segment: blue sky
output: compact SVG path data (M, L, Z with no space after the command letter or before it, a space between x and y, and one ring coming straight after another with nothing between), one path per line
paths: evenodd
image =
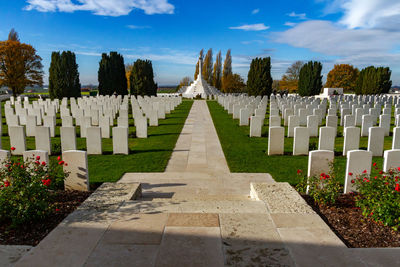
M97 84L97 75L98 63L102 52L117 51L124 55L125 63L131 63L139 58L152 60L157 81L160 85L177 84L183 76L193 76L199 50L212 48L215 56L220 49L224 58L227 49L232 49L233 63L233 71L240 74L246 80L251 59L258 56L270 56L272 60L272 74L274 79L279 79L290 64L297 60L317 60L322 61L324 78L331 68L338 63L348 63L360 68L370 65L391 67L393 84L400 84L400 0L290 0L272 1L268 0L194 1L172 0L20 0L16 1L0 0L0 40L6 39L10 29L15 28L22 41L33 45L43 59L44 71L48 73L51 51L71 50L76 53L82 84ZM46 75L45 84L49 80Z

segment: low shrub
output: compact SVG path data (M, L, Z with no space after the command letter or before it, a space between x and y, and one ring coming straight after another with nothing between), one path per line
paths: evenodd
M359 194L355 196L356 202L356 206L361 208L363 215L372 219L377 222L381 223L386 226L390 226L395 230L399 230L400 224L400 167L396 169L392 169L385 173L380 169L378 176L371 177L364 172L363 174L350 181L355 184L355 185ZM376 163L373 163L373 167L377 168Z
M5 161L1 163L0 170L0 223L5 223L15 227L45 218L53 208L52 202L53 190L62 189L64 180L69 175L62 170L62 165L66 164L59 157L57 162L53 162L48 165L38 157L22 162L20 158Z

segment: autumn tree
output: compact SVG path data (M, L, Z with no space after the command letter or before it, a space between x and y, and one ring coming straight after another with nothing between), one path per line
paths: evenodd
M213 69L213 80L212 85L216 88L220 90L221 90L221 85L222 67L222 61L221 52L220 50L218 54L217 54Z
M123 56L116 52L110 52L110 54L103 53L101 61L99 63L98 77L99 85L98 87L100 95L112 95L114 92L119 95L124 95L128 94L125 67Z
M199 73L199 60L196 65L194 77L194 80L196 80ZM199 54L199 59L200 57L203 62L204 57L204 49L201 49L200 53Z
M320 92L322 88L322 77L321 73L322 69L322 65L320 62L314 61L309 61L309 62L303 65L300 71L299 77L298 88L298 92L300 96L307 96L318 95Z
M392 84L391 78L391 72L390 68L386 67L378 67L370 66L365 68L360 72L356 81L355 92L357 94L375 94L388 93L390 89Z
M298 84L301 67L305 64L301 61L296 61L287 69L285 74L283 75L279 84L280 88L286 90L290 92L294 92L298 90Z
M130 90L131 94L136 95L157 95L157 85L154 81L154 74L151 60L143 60L139 59L134 62L129 79L130 79Z
M79 78L78 65L76 62L76 58L74 53L70 51L63 51L62 53L58 52L52 52L51 58L51 62L49 70L49 94L52 99L56 98L60 99L64 97L77 97L81 96L81 86Z
M226 93L242 93L246 91L246 85L243 80L243 79L240 75L235 73L236 74L231 74L226 77L225 79L225 83Z
M203 63L202 72L202 76L207 82L207 83L211 85L212 84L213 60L212 49L210 48L207 52Z
M328 73L327 77L327 81L325 85L326 87L333 88L343 88L344 91L353 91L356 85L356 81L359 73L359 70L351 65L347 64L336 64L332 70Z
M228 49L224 62L222 74L221 83L221 87L223 92L226 92L227 88L227 77L230 75L232 75L232 62L231 51L232 50Z
M257 58L253 59L250 65L250 69L248 73L247 85L248 95L270 95L272 91L272 83L273 81L271 75L271 60L269 56L264 58Z
M20 42L17 34L14 30L10 30L9 39L5 41L0 41L0 87L3 86L10 88L15 96L24 92L26 86L43 85L43 73L42 69L43 67L40 56L36 54L36 50L31 45Z
M125 64L125 74L127 81L127 87L128 91L130 87L130 81L129 79L130 75L133 65L133 64L128 63L130 64Z
M184 87L185 86L189 86L192 82L189 76L185 76L187 77L183 77L178 86L178 88Z

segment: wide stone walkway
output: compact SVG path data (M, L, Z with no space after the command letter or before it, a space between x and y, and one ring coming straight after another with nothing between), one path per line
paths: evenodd
M76 211L69 216L38 245L22 258L16 265L21 266L369 266L399 266L398 249L348 249L323 221L287 183L276 183L269 174L230 173L208 109L205 101L195 101L164 173L126 173L117 184L104 184ZM139 185L142 191L140 197L131 197L139 192Z

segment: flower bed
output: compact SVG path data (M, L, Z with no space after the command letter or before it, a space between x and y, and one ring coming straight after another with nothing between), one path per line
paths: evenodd
M22 161L21 157L9 159L0 163L0 244L11 244L34 245L38 242L68 214L80 204L90 194L86 192L68 192L64 191L64 180L69 174L63 171L63 166L68 164L58 157L56 161L47 162L47 159L43 159L38 155L33 155L33 158ZM13 146L10 150L16 150Z
M373 177L368 176L366 171L351 180L351 183L355 185L358 193L341 194L343 187L339 184L339 179L335 176L335 172L331 170L331 175L321 173L319 177L313 177L307 178L301 170L296 171L300 181L295 188L300 192L306 200L326 221L335 233L350 247L398 247L400 244L400 235L399 231L400 223L400 168L392 169L385 173L381 170L378 170L377 164L373 162L373 167L380 173ZM349 176L354 176L350 172Z

